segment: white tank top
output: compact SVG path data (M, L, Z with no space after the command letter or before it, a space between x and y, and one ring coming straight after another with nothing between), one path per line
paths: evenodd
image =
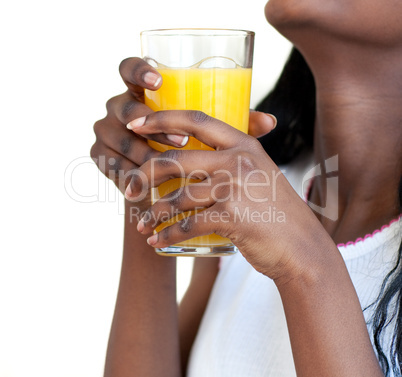
M190 356L187 377L296 377L285 317L280 297L275 285L270 279L255 270L238 252L235 256L222 257L221 266L196 338ZM338 247L344 259L363 309L375 301L385 277L395 264L397 253L401 239L402 220L399 218L381 229L355 242ZM307 189L302 186L304 174L312 167L311 156L305 156L284 170L285 176L299 194ZM367 323L372 314L373 310L366 310L364 313ZM387 331L385 337L391 337L392 331Z

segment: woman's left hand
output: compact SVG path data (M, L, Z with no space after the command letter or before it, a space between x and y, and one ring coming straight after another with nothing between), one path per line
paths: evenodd
M201 112L185 110L179 111L172 110L158 112L133 120L127 127L137 134L152 140L161 141L161 134L176 136L175 143L185 145L188 136L192 136L216 150L210 151L175 149L169 150L141 165L126 190L126 199L133 200L149 187L156 187L172 178L188 177L199 181L174 191L164 197L149 208L137 228L143 234L151 233L159 225L179 213L203 208L204 210L183 219L151 236L148 241L151 246L161 248L184 241L193 237L215 233L231 240L254 268L264 274L275 279L297 272L305 259L305 254L320 241L320 245L328 236L312 212L297 194L264 150L257 139L241 132L228 125ZM324 238L319 236L325 234Z

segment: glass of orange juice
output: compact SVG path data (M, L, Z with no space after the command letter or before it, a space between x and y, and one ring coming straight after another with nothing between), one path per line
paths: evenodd
M246 133L248 129L254 38L254 32L239 30L215 29L167 29L145 31L141 33L142 56L147 62L158 70L162 77L162 85L158 91L145 90L145 104L155 111L164 110L199 110L232 126ZM163 249L155 249L158 254L175 256L218 256L235 254L237 250L230 240L214 234L194 238ZM152 201L163 200L163 197L173 191L198 181L184 177L169 180L152 191ZM176 215L155 229L158 231L188 216L196 216L202 208ZM181 149L206 150L213 149L194 138L190 137L190 141ZM174 147L149 141L150 145L156 150L165 151Z

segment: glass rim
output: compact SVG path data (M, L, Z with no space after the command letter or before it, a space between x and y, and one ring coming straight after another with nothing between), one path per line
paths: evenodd
M233 29L211 28L170 28L168 29L161 29L145 30L140 32L140 36L190 36L195 37L199 36L202 37L209 36L213 36L220 37L218 36L229 37L231 36L236 37L240 37L255 36L255 32L247 30L239 29Z

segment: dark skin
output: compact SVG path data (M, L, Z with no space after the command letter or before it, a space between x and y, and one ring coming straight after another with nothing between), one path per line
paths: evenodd
M402 97L401 72L402 50L400 43L402 30L394 8L372 2L358 5L361 1L302 2L271 0L266 9L269 21L300 49L312 69L317 87L317 113L314 155L318 162L339 154L339 217L335 222L312 213L280 175L278 179L278 197L274 205L287 213L286 225L270 224L269 228L254 224L228 225L224 223L177 224L152 237L153 225L126 218L124 253L121 282L109 344L105 376L178 376L184 374L188 356L217 273L217 259L196 260L192 282L178 310L176 306L174 258L159 258L145 241L160 248L194 236L214 232L231 238L252 266L276 283L284 305L297 376L382 376L369 339L359 302L342 259L337 250L335 243L353 240L373 231L397 216L397 188L402 171L401 130L402 109L400 105ZM135 168L149 176L149 158L161 155L147 147L142 137L177 146L165 137L170 134L194 136L218 150L210 155L199 152L186 152L173 156L188 169L205 168L212 178L212 188L222 182L222 176L214 174L222 159L233 160L233 156L242 155L246 160L245 169L277 173L277 168L252 137L241 134L211 118L203 117L203 128L197 127L201 115L188 112L161 112L155 115L141 103L143 88L156 89L164 83L154 86L150 76L145 80L145 73L155 71L137 59L129 59L121 64L121 74L130 91L109 101L107 117L96 125L97 140L90 154L95 158L102 155L118 158L123 172ZM167 205L184 211L195 205L188 195L173 203L150 205L146 199L139 203L127 203L128 211L132 206L158 214ZM194 186L193 195L204 201L205 206L233 214L233 204L214 201L205 189ZM260 114L251 114L250 130L258 129L253 136L273 127L273 120ZM311 201L323 206L326 189L324 179L315 179ZM132 180L126 195L131 201L141 192L141 185ZM156 170L157 184L176 174L174 170ZM128 176L114 179L123 192L129 181ZM236 206L254 208L252 201L242 200ZM252 196L260 198L267 194L254 187ZM130 131L123 126L132 120ZM243 186L236 186L238 192L243 193Z
M293 5L287 2L288 7L280 16L269 8L284 5L274 0L267 4L266 13L270 22L295 43L305 57L314 75L317 91L317 115L315 131L315 157L318 162L338 153L340 157L339 176L340 185L339 198L339 220L332 222L319 216L320 221L336 242L346 242L363 236L382 226L398 215L398 186L402 173L402 129L401 125L402 113L401 107L402 91L401 78L402 46L401 42L402 28L397 16L400 12L402 4L398 2L383 3L354 1L344 2L336 1L305 8L298 13L290 10ZM325 189L322 180L318 180L312 191L312 200L322 204ZM311 21L301 26L300 19ZM296 348L292 339L292 347L295 353ZM321 33L315 34L318 27Z
M179 376L186 367L188 357L207 303L218 269L219 258L201 258L195 260L191 282L178 308L176 302L175 268L175 258L163 258L155 254L154 249L147 244L147 237L137 232L138 214L149 208L150 203L148 195L142 201L133 203L126 201L126 209L123 259L119 289L109 342L105 368L105 376ZM121 62L120 73L128 88L127 92L110 99L107 104L108 115L94 125L97 140L91 150L91 155L98 164L100 157L105 156L107 163L111 157L113 164L105 166L104 174L114 181L123 194L130 180L130 172L160 154L149 147L144 139L135 135L126 128L127 121L153 112L143 102L143 88L156 90L161 84L155 87L145 82L144 77L146 72L156 73L154 69L137 57ZM275 125L276 120L271 116L256 112L250 112L250 133L257 137L269 132ZM157 140L173 146L177 146L162 135L157 135ZM159 360L156 364L153 355Z
M402 129L401 125L402 115L401 99L402 95L402 70L396 69L402 63L401 26L397 15L402 9L401 2L382 4L357 0L348 2L334 1L314 6L314 1L304 2L298 6L292 1L282 1L271 0L266 7L266 14L269 21L298 47L306 59L314 75L317 91L317 115L315 129L315 160L319 163L334 155L339 154L339 221L330 221L323 216L318 217L336 243L344 243L372 232L398 216L399 212L398 186L402 172ZM320 205L325 205L325 179L317 179L312 190L311 201Z
M146 242L146 238L135 231L135 224L129 218L131 204L126 201L126 213L123 262L115 312L111 330L105 368L105 376L179 376L186 366L191 346L194 340L214 282L218 271L219 258L200 258L195 260L192 277L188 288L178 308L176 304L176 258L160 258ZM159 361L155 363L154 357Z

